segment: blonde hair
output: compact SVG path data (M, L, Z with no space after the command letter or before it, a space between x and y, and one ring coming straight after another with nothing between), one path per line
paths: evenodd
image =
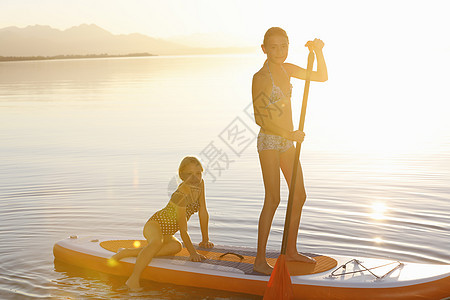
M188 157L183 158L179 166L179 168L178 172L179 176L183 181L187 179L184 175L184 171L189 165L193 164L200 167L202 172L203 172L203 168L202 165L199 160L195 157L191 156L186 156Z
M281 36L286 38L289 44L289 40L286 31L279 27L270 27L266 32L264 36L263 45L267 45L268 41L269 38L273 36Z

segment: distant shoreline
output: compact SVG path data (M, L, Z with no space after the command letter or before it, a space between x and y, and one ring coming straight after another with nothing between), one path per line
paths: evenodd
M106 58L129 57L138 57L157 56L156 54L144 53L133 53L122 55L111 55L106 53L104 54L99 54L77 55L68 55L46 56L0 56L0 62L17 61L27 61L46 60L69 59L75 59L98 58Z

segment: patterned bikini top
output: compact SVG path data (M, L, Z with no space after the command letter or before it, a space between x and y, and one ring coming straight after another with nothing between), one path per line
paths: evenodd
M186 207L186 214L187 220L195 213L199 211L200 205L199 200L202 189L201 187L197 187L191 186L190 189L190 194L186 194L178 190L173 193L170 201L169 202L169 206L170 204L178 206L185 207Z
M198 199L197 200L190 203L186 206L186 214L187 220L189 220L191 216L199 211L200 205Z
M289 91L287 95L284 94L282 90L279 86L275 85L268 63L266 62L268 70L272 83L272 90L267 107L272 104L274 104L278 102L284 98L286 98L290 99L292 94L292 90L293 86L289 81L290 85ZM290 77L281 64L282 71L283 70L286 75L290 80Z

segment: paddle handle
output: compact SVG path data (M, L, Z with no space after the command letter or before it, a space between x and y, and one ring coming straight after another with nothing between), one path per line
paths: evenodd
M299 124L299 130L303 131L304 127L305 120L306 114L307 103L310 85L310 79L313 66L314 62L314 53L311 49L308 55L308 62L307 67L305 84L303 96L302 106Z
M292 212L293 199L295 191L295 187L296 177L298 169L300 152L301 148L301 143L297 142L296 147L293 170L289 192L288 202L287 207L282 241L281 254L286 254L287 240ZM314 53L310 46L309 48L308 61L307 66L305 84L303 96L302 105L299 124L299 130L303 131L305 122L307 103L309 91L310 84L310 80L312 69L314 62Z

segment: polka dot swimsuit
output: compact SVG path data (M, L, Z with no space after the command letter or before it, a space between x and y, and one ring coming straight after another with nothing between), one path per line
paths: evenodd
M199 205L200 188L192 188L191 186L192 193L189 195L184 194L178 191L177 191L172 195L171 200L163 209L156 212L148 221L157 221L161 228L163 235L173 235L179 230L179 226L177 220L176 210L177 204L173 202L175 198L181 199L185 200L177 206L186 206L186 217L188 221L194 213L199 211L200 203ZM186 205L182 204L186 203Z

